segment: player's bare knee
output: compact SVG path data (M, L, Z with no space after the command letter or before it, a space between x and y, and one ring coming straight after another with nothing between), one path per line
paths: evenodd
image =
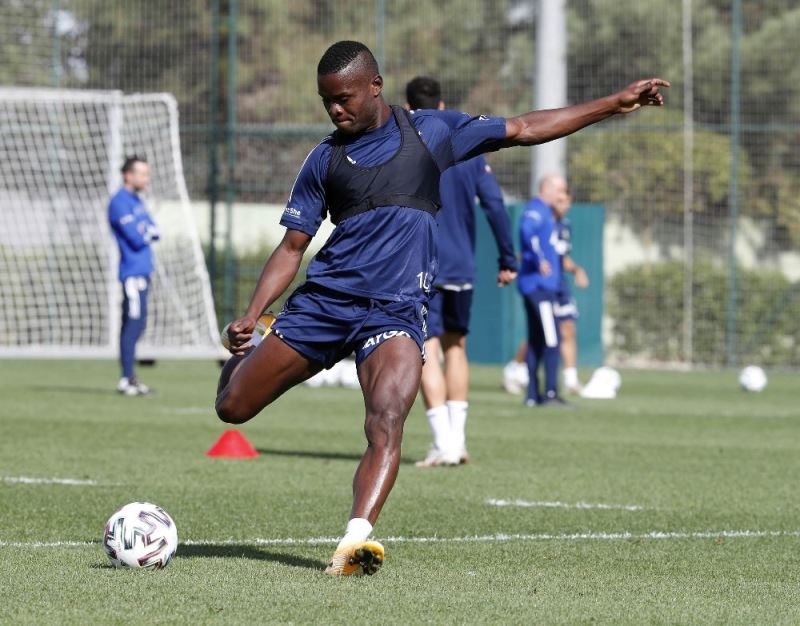
M368 415L365 424L365 432L368 442L371 446L384 447L395 447L399 448L402 438L403 428L406 415L402 410L397 410L388 409Z
M218 395L215 404L215 410L220 420L226 423L239 424L246 422L254 416L242 407L241 402L237 402L237 398L225 390Z

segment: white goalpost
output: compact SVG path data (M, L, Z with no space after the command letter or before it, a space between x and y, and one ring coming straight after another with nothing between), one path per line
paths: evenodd
M117 277L118 251L106 216L109 197L121 184L120 168L125 155L136 154L148 159L153 180L143 199L162 232L161 240L154 244L155 269L150 290L148 323L145 334L137 346L137 358L218 357L222 355L209 280L183 174L179 140L177 101L169 94L124 95L120 92L0 88L0 357L114 357L118 352L122 291Z

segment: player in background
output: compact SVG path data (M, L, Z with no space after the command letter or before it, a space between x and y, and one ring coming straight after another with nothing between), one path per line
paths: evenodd
M526 312L528 339L526 357L529 379L526 404L530 406L545 405L567 406L558 394L559 329L554 312L558 292L562 283L562 266L555 206L562 206L568 194L567 181L561 176L547 175L538 184L539 195L528 202L520 220L520 246L522 258L518 286L523 298ZM538 369L541 364L544 370L544 394L539 390Z
M328 48L317 66L317 86L320 99L336 130L311 151L298 174L281 221L287 229L283 239L266 262L246 312L228 327L233 357L222 367L215 408L223 422L245 423L289 389L355 350L366 413L364 428L368 445L355 472L350 520L325 572L333 576L373 572L383 563L384 547L368 538L396 479L399 466L403 425L418 392L423 361L427 302L432 278L436 275L436 219L441 171L479 154L511 146L532 145L561 137L614 115L664 103L659 88L669 83L656 78L636 82L614 94L583 104L555 110L531 112L512 118L476 117L449 111L423 111L412 114L399 107L389 107L382 95L383 81L373 54L360 42L340 41ZM293 292L275 322L273 330L257 347L247 347L259 315L287 289L299 268L305 250L326 215L337 226L309 264L305 283Z
M481 155L445 170L440 179L441 208L437 214L439 272L434 280L428 311L427 338L425 342L426 361L422 369L421 390L433 439L433 443L425 459L415 464L420 467L466 463L469 459L466 447L466 426L468 406L469 368L466 351L466 336L469 329L475 271L475 202L476 196L493 232L499 255L497 283L502 288L516 277L517 265L512 241L510 224L504 205L502 192L484 157ZM441 97L441 87L434 78L417 76L406 85L406 107L412 110L432 109L445 110L445 104ZM443 352L444 372L440 361Z
M159 239L159 230L148 212L140 195L150 183L150 170L145 158L132 156L125 159L121 169L124 184L109 201L108 217L113 234L118 244L120 256L118 276L123 286L122 321L120 335L120 351L121 377L117 387L118 392L128 396L146 395L151 390L137 379L134 370L136 344L145 330L147 318L147 297L153 265L151 243Z
M573 273L576 287L583 289L589 286L589 280L585 270L572 259L570 255L572 249L571 234L571 227L567 214L572 204L572 196L567 186L566 192L558 198L552 208L556 219L557 249L561 259L561 283L557 292L554 312L560 333L560 347L564 387L569 393L580 394L581 386L577 371L577 338L576 321L579 315L577 304L571 293L570 285L566 278L567 273Z
M542 190L539 196L548 198L556 220L557 240L556 248L561 260L561 281L554 306L554 313L560 332L560 351L563 368L564 385L568 392L578 394L582 391L577 372L577 332L575 322L579 315L576 302L572 296L569 283L566 278L567 273L574 273L576 286L582 289L588 287L589 281L584 269L571 258L571 226L566 216L572 204L572 198L565 180L561 177L547 176L542 181ZM518 394L529 385L529 375L526 361L528 342L524 339L520 344L513 360L504 367L503 382L505 389L510 393Z

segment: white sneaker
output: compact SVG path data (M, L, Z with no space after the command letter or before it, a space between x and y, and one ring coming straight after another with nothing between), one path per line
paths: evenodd
M130 379L122 376L117 386L117 391L122 394L128 396L133 396L146 395L150 393L150 388L139 381L134 377Z
M424 468L440 466L448 466L459 465L461 462L461 457L460 452L446 451L442 451L435 446L431 446L424 460L415 463L416 467Z

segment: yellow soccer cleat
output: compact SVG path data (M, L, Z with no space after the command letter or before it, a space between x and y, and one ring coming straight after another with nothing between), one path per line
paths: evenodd
M250 342L243 347L251 346L255 347L272 332L272 326L276 319L276 317L271 311L266 311L257 320ZM231 323L227 323L221 332L221 343L226 350L230 350L231 345L228 331Z
M352 543L337 547L331 561L325 570L325 574L333 576L362 575L373 575L383 564L385 552L382 544L376 541L364 541Z

